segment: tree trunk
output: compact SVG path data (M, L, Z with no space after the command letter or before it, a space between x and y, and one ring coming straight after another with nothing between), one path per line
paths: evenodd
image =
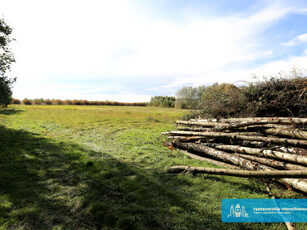
M305 165L307 165L307 158L306 156L302 156L289 153L279 152L280 151L266 150L257 148L241 147L243 146L234 145L214 144L209 144L205 143L203 144L220 150L222 150L231 151L241 153L259 156L267 157L297 163Z
M270 166L274 168L280 169L295 170L307 170L307 167L302 166L288 163L283 162L275 160L264 158L247 155L241 154L235 154L235 155L243 158L246 159L254 161Z
M244 121L249 122L253 122L265 124L265 123L278 124L307 124L307 118L303 118L279 117L256 117L252 118L238 118L220 119L217 121L226 123L231 122L240 122Z
M221 166L235 169L239 169L239 167L219 161L215 160L202 156L196 155L198 154L194 154L184 150L180 150L180 152L188 156L193 159L198 159L196 160L204 161L215 164L216 165L217 165Z
M227 163L230 163L241 167L245 169L252 170L272 171L276 170L268 166L263 165L259 163L255 163L253 162L240 157L225 153L225 152L213 149L203 145L204 144L187 143L183 143L178 140L174 140L174 147L177 147L181 149L195 151L221 160ZM282 183L285 183L296 189L304 192L307 193L307 182L301 180L284 178L282 179L277 180Z
M272 143L289 145L306 147L307 145L307 140L288 139L286 138L268 137L258 136L238 135L235 133L229 133L209 132L201 132L181 131L172 131L168 132L165 132L160 134L167 135L176 135L181 136L179 135L186 136L196 136L217 137L227 137L233 139L237 139L255 141L269 142Z
M307 140L307 131L301 131L297 129L293 129L275 128L271 128L263 131L264 133L274 135L288 136L289 137L303 139L303 140Z
M167 169L168 174L169 173L178 173L191 172L196 174L200 173L201 174L207 174L224 175L240 177L266 178L306 178L307 176L307 170L297 170L275 171L259 171L237 170L226 169L214 168L197 167L187 166L172 166Z

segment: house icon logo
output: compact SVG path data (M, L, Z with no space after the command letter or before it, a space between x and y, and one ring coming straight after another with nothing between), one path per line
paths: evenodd
M245 206L240 206L238 203L235 207L235 209L233 205L231 205L230 210L230 211L227 217L238 217L236 218L244 217L248 217L248 214L245 209Z

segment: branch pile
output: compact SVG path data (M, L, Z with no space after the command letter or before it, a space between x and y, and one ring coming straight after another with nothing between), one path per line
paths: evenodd
M270 178L285 185L307 193L307 118L296 118L276 117L272 118L262 117L256 118L236 118L224 119L177 121L177 130L161 133L169 138L170 142L166 142L169 148L178 148L191 157L200 160L208 161L228 167L233 169L215 169L187 166L175 166L168 168L168 172L173 173L188 172L227 175L245 177Z

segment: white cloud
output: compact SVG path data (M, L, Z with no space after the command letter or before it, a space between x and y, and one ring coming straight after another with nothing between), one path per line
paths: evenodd
M303 34L297 36L289 41L288 41L282 44L285 46L290 47L298 45L302 43L307 42L307 33Z
M58 0L48 1L31 0L27 1L15 0L6 1L0 0L1 10L4 16L14 29L14 35L17 39L13 47L17 62L14 68L14 73L19 77L15 94L21 97L44 97L50 97L56 93L57 97L67 97L72 98L82 95L85 99L92 97L80 91L64 90L54 85L48 85L50 90L38 90L42 87L46 87L47 82L55 82L64 78L71 79L73 85L74 77L81 76L88 79L94 76L99 85L103 84L103 79L112 77L133 79L140 78L147 79L157 76L157 83L164 76L171 77L171 83L163 88L172 88L186 83L196 85L210 82L233 81L245 79L254 70L226 69L230 64L256 60L260 57L268 57L272 55L272 51L263 49L262 42L259 38L261 34L294 9L278 2L274 2L263 6L260 10L247 14L238 14L223 16L212 16L212 14L194 15L193 12L186 11L184 17L179 21L157 15L150 14L150 9L143 11L145 5L139 6L132 1L125 0L103 1L94 0L88 1L69 0L63 1ZM129 96L134 94L128 89L120 88L119 95L125 91ZM26 88L29 82L33 82L33 88ZM103 92L96 97L102 96Z

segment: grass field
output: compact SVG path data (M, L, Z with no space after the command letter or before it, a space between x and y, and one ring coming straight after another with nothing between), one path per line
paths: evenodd
M176 151L170 151L162 145L164 138L160 133L174 128L174 121L184 114L183 110L143 107L75 106L25 106L19 105L0 112L0 229L220 229L287 229L283 223L270 224L229 224L221 222L221 198L270 198L263 185L254 180L222 176L167 175L165 171L166 167L179 164L215 167L214 165L190 159ZM284 198L299 198L304 197L294 192L273 188L275 195ZM299 229L305 227L300 223Z

